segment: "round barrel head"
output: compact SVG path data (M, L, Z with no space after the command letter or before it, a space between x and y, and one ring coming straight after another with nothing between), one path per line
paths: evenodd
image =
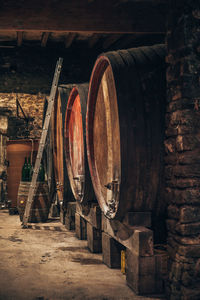
M83 134L82 113L81 108L80 97L76 88L74 88L70 94L68 103L67 108L65 123L65 136L66 160L69 178L74 195L77 200L81 201L83 197L84 193L85 174L84 141Z
M90 90L94 92L89 94L87 121L87 140L88 158L91 176L96 196L100 206L106 216L110 218L114 217L117 211L119 201L119 197L121 177L120 141L120 135L118 109L117 98L114 78L112 69L105 57L100 57L97 61L95 71L92 75Z

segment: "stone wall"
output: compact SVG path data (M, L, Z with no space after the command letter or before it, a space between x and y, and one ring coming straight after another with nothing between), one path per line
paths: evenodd
M188 299L195 300L200 299L200 42L200 1L170 0L170 13L168 21L168 29L167 38L168 50L167 63L169 64L167 72L168 89L167 94L168 102L166 120L166 138L165 142L166 156L165 162L166 162L165 172L166 182L166 199L168 202L168 218L167 222L168 230L168 251L170 256L169 271L169 278L168 295L170 299Z
M4 109L2 110L4 111L0 111L0 208L3 204L4 205L6 198L6 174L7 170L6 159L6 143L8 139L6 133L7 135L8 123L8 111Z
M28 138L39 139L41 135L43 111L45 96L39 93L36 95L31 94L13 93L0 93L0 109L5 108L9 110L9 119L7 133L9 139ZM18 105L18 114L17 109L16 98L19 102L27 119L27 122L21 110Z

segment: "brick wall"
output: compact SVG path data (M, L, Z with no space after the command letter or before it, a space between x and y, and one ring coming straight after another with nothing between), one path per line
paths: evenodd
M200 299L200 41L200 1L170 0L170 13L168 21L168 29L167 38L168 50L167 63L169 64L167 72L168 89L167 94L168 102L166 120L166 138L165 142L166 156L165 160L166 164L165 170L166 184L166 199L168 202L168 218L167 222L168 230L168 251L170 256L169 273L169 280L168 295L170 299Z

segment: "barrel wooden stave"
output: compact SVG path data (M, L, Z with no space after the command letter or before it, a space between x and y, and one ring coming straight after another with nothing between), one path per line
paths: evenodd
M29 222L43 222L47 221L49 212L50 204L48 183L46 182L37 182L36 187L36 189L33 198L33 204L31 209L30 212ZM18 192L17 203L17 207L20 217L20 219L22 222L28 195L31 182L25 182L21 181L19 187Z
M88 86L88 82L83 84L79 84L74 87L69 96L65 118L64 137L65 135L64 144L65 156L69 179L70 183L75 199L83 205L87 205L87 203L95 200L95 197L90 176L88 164L87 160L86 139L86 112L87 106Z
M107 217L113 219L123 219L127 211L154 211L157 215L165 210L165 204L162 197L163 177L163 154L165 98L165 71L164 60L165 48L162 44L155 46L113 52L109 52L100 56L97 60L93 70L90 82L87 115L87 151L90 170L95 193L102 210Z

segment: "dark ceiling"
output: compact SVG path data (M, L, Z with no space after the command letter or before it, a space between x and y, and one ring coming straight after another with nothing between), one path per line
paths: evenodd
M116 49L143 45L147 45L164 41L165 33L165 22L167 11L167 0L161 0L75 0L71 1L63 0L36 0L32 1L28 0L20 0L16 1L12 0L2 0L0 14L0 48L31 47L39 46L43 48L58 45L62 48L79 47L83 46L89 49L97 47L102 51L112 49Z

